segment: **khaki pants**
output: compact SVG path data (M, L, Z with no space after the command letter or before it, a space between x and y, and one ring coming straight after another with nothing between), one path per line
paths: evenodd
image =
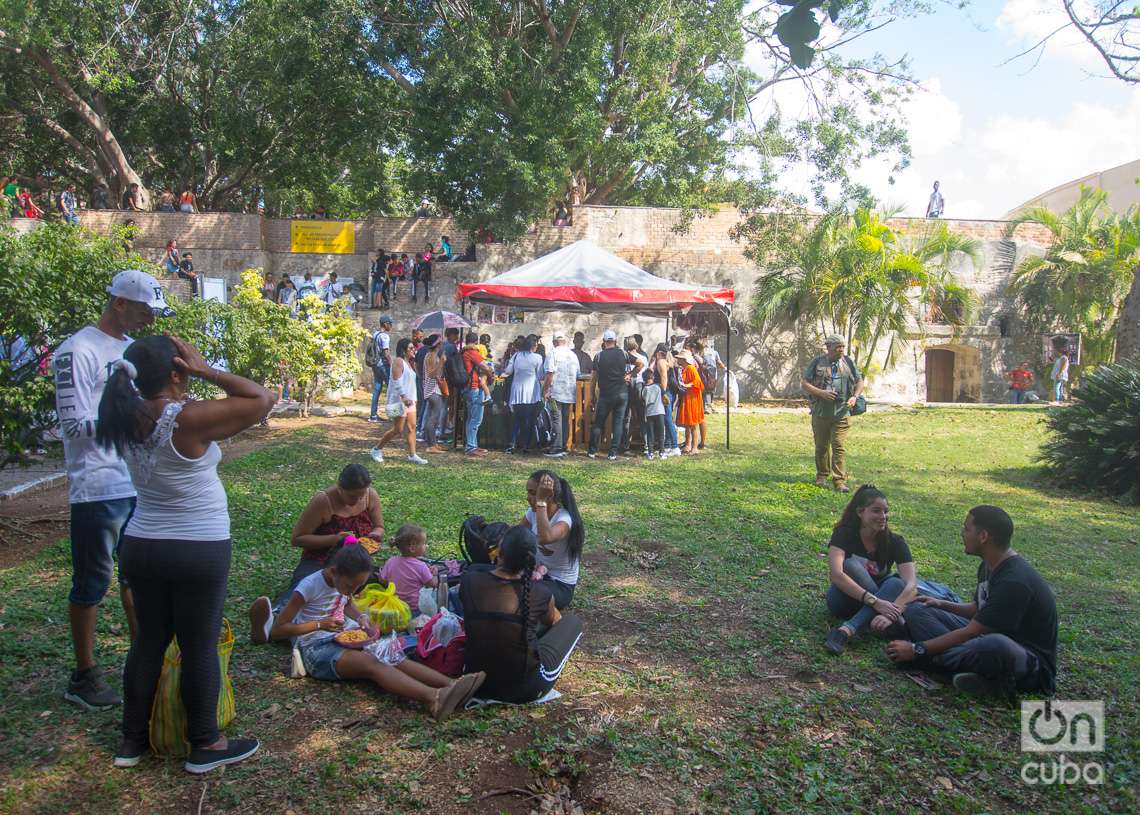
M821 479L829 478L836 482L846 481L847 476L845 465L845 442L849 427L849 418L845 416L841 418L815 416L811 418L815 448L816 478Z

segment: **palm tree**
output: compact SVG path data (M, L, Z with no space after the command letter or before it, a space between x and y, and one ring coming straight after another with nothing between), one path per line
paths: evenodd
M1120 218L1112 216L1104 190L1086 188L1082 185L1079 199L1068 210L1059 214L1043 207L1031 207L1012 220L1006 231L1010 236L1021 223L1033 223L1046 227L1053 239L1044 255L1026 258L1014 271L1009 289L1029 329L1041 334L1064 329L1081 333L1087 363L1111 361L1122 306L1133 280L1140 252L1128 217Z
M882 338L891 337L880 367L891 367L908 333L922 326L924 313L933 310L945 321L959 327L969 321L975 300L972 292L955 281L949 267L953 257L962 251L977 262L981 255L978 243L949 232L944 223L917 241L904 239L887 222L892 213L880 213L861 208L852 213L832 212L814 221L802 219L794 223L782 240L773 242L777 248L756 285L751 320L761 332L775 325L808 322L817 326L821 334L834 333L844 337L854 359L864 367L872 364Z

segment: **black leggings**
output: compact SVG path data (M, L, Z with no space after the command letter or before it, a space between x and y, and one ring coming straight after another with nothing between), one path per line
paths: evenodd
M516 703L524 703L539 699L553 688L576 646L583 631L583 624L580 618L571 613L566 613L556 624L545 631L538 639L538 651L540 663L535 673L531 676L522 680L519 685L503 693L501 700Z
M181 697L186 711L188 739L193 747L207 747L218 740L217 709L221 680L217 648L231 560L231 541L154 540L125 536L120 553L120 569L130 582L139 623L137 637L130 647L123 674L124 698L122 733L129 745L148 745L151 710L165 652L173 636L177 638L181 651Z

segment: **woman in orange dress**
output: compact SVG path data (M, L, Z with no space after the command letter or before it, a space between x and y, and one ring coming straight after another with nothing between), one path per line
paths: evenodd
M676 424L683 427L686 431L684 444L682 448L682 453L693 454L697 453L696 438L696 428L704 422L703 383L699 372L689 351L685 349L676 356L682 368L679 380L682 392Z

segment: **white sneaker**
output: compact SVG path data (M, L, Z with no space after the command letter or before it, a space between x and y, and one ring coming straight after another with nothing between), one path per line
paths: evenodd
M370 455L373 460L378 463L383 463L384 459L382 451L378 447L375 447L370 451Z
M428 464L428 461L417 454L412 454L407 457L407 461L417 464Z
M654 460L656 455L652 452L646 452L645 456L647 460Z

